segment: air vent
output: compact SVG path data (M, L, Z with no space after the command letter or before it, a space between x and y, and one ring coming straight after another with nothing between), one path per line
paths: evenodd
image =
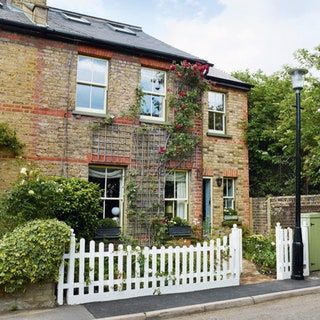
M63 13L64 18L68 20L80 23L89 25L91 24L88 20L84 18L80 15L75 14L71 13Z
M108 23L108 26L112 28L115 31L124 33L134 35L136 35L136 33L127 26L119 24L112 23Z

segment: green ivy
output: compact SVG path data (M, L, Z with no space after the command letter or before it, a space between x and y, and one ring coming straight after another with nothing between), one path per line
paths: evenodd
M59 267L61 263L65 248L69 241L70 235L70 227L64 223L54 220L37 220L30 222L23 226L16 228L13 232L6 235L0 240L0 286L4 287L5 291L11 293L21 288L30 283L38 283L52 281L56 281L58 277Z
M8 150L12 152L16 156L21 154L24 146L24 144L19 141L17 137L16 132L9 127L8 124L4 123L0 123L0 150Z

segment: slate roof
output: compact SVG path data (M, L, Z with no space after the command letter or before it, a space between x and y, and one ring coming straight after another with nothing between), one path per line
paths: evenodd
M0 0L4 4L0 9L0 25L12 24L19 23L20 27L38 29L45 33L46 35L53 34L65 35L74 39L80 38L90 42L98 41L105 44L114 45L136 51L148 52L156 55L165 56L173 60L178 60L185 59L193 61L199 61L205 63L206 61L188 53L178 49L159 40L143 32L141 27L130 25L95 17L90 16L83 14L79 14L60 9L49 7L48 14L48 26L44 27L38 26L31 21L21 10L13 6L7 6L6 1ZM220 79L226 82L225 84L232 83L237 83L241 86L246 84L226 73L211 66L207 76L215 80ZM64 14L68 14L79 15L90 23L81 23L67 19ZM110 24L116 24L129 29L136 34L130 34L114 30Z

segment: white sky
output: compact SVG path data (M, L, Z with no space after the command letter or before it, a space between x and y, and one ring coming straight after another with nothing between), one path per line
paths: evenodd
M293 59L293 52L299 48L311 49L320 44L320 0L179 0L74 0L48 0L48 4L52 6L103 17L113 20L135 24L140 26L149 34L176 47L212 62L218 68L229 72L249 68L252 72L261 69L268 73L278 70L285 64L296 65Z

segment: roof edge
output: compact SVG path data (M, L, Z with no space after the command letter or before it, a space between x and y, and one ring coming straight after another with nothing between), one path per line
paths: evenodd
M223 85L237 89L248 91L250 91L253 86L253 85L247 83L229 80L228 79L224 79L216 77L208 76L208 77L219 84Z
M206 60L200 59L191 59L184 56L174 55L170 54L160 51L133 46L127 45L119 44L109 41L95 39L91 37L81 36L72 33L57 31L46 26L33 25L15 21L0 18L0 28L25 34L30 34L61 41L66 42L78 42L101 47L107 46L119 51L120 50L136 54L138 53L164 60L171 61L178 61L187 60L193 62L198 62L211 65Z

